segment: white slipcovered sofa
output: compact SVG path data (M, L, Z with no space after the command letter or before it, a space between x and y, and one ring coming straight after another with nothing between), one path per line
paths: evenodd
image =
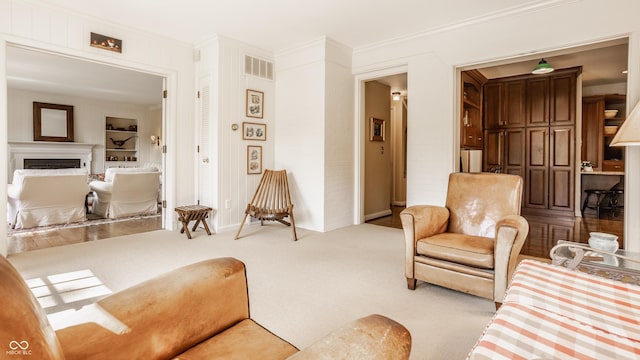
M85 168L75 169L20 169L14 171L12 183L7 186L8 202L7 220L11 227L17 229L58 224L66 224L86 220L85 201L89 188L87 183L88 179L88 170Z
M154 214L158 212L158 197L160 189L160 173L156 167L147 167L145 168L110 168L106 170L104 181L95 180L89 183L91 191L95 192L96 196L93 205L93 213L102 217L111 219L144 214Z

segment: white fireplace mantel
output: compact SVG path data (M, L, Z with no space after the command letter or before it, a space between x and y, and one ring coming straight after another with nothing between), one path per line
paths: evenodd
M75 142L57 142L35 141L8 141L9 153L9 170L8 174L11 178L15 169L23 169L24 159L80 159L81 167L86 167L91 169L92 155L92 149L96 144L79 143Z

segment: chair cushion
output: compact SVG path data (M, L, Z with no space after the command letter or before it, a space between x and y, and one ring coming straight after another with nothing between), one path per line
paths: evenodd
M454 262L466 265L489 269L493 269L494 265L494 239L485 237L453 233L444 233L418 240L416 247L417 253L421 255Z
M252 320L247 319L203 342L180 355L175 358L181 360L206 359L249 359L253 358L268 359L284 359L299 351L295 347L267 330Z

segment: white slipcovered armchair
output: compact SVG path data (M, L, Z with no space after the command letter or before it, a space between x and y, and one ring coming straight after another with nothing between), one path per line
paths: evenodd
M155 167L150 168L110 168L106 170L104 181L92 181L89 185L91 189L96 195L93 205L93 213L103 217L112 219L143 214L154 214L158 212L158 196L160 189L160 173Z
M73 169L19 169L14 171L12 183L8 185L7 191L8 199L7 220L13 229L28 228L58 224L66 224L86 220L85 201L89 188L87 184L89 171L85 168L75 168Z

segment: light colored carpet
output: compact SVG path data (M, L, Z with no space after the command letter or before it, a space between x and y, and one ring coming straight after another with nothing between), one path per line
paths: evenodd
M404 243L402 230L366 224L344 228L325 233L319 233L298 229L299 241L292 241L290 229L276 223L263 226L246 226L241 239L233 241L234 231L207 236L200 228L191 240L177 232L159 231L39 250L13 255L8 258L26 279L47 279L49 275L90 269L103 285L102 290L115 292L169 270L204 259L227 256L236 257L247 265L251 317L268 329L300 348L304 348L346 322L373 313L383 314L401 323L411 331L413 341L412 359L464 359L495 312L491 301L420 282L415 291L407 290L404 275ZM66 300L67 304L58 304L50 308L56 311L84 305L81 301ZM55 319L56 314L49 314L50 318Z

